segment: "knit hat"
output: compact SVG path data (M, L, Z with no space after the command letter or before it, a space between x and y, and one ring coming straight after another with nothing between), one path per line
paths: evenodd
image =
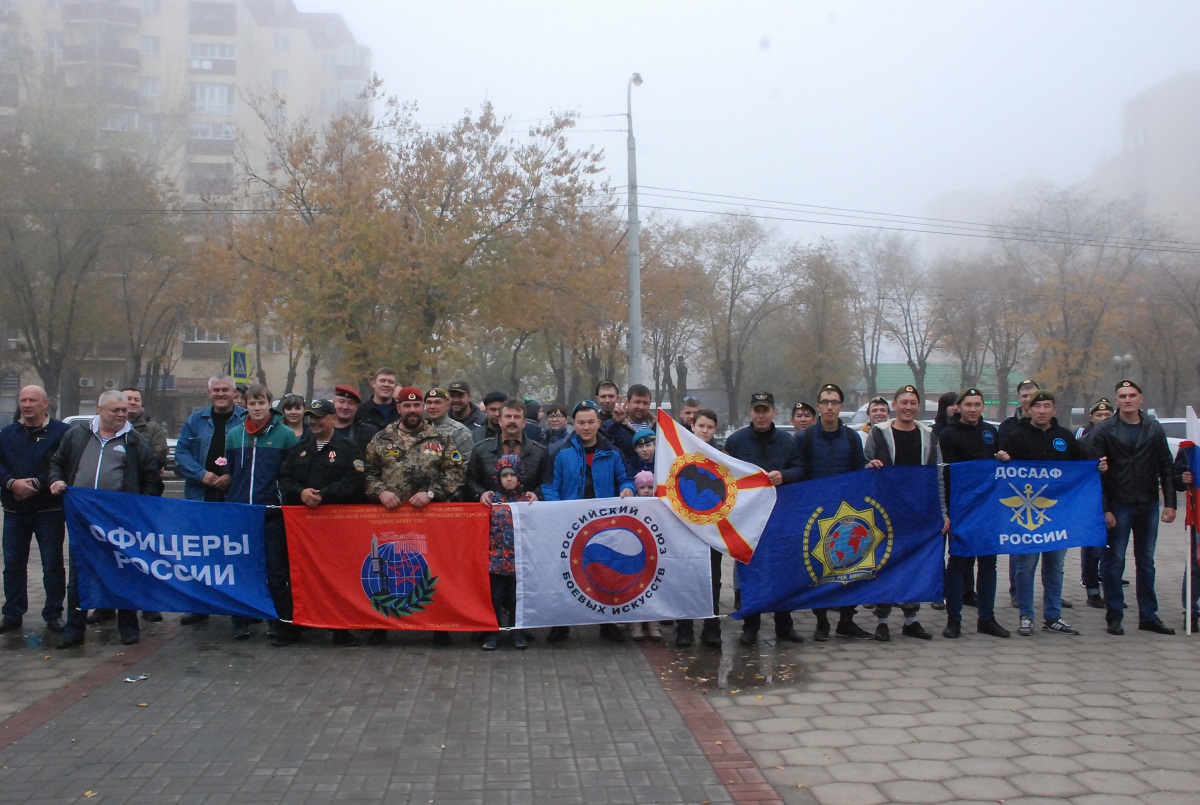
M656 486L656 479L654 473L648 470L639 472L635 475L634 482L635 489L645 486Z

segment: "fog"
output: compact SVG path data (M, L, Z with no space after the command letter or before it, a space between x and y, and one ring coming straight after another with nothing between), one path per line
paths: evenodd
M625 108L628 77L637 70L646 80L632 94L643 217L656 207L695 210L738 208L738 198L680 200L653 188L915 216L927 215L930 201L952 190L995 190L1034 179L1067 185L1085 179L1096 161L1120 148L1120 107L1127 98L1164 79L1199 66L1194 36L1200 29L1200 4L1193 2L851 2L548 2L435 2L423 0L297 0L302 11L340 11L361 43L373 49L374 66L389 93L419 103L422 122L443 125L488 100L519 129L557 109L582 114L576 141L604 147L614 185L625 185ZM841 237L854 231L846 226L780 221L780 229L797 237ZM854 222L801 211L759 211L778 218Z

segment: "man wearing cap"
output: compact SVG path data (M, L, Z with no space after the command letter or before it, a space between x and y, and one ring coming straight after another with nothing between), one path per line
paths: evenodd
M1087 457L1082 447L1067 428L1060 426L1055 418L1056 402L1053 393L1039 388L1029 399L1028 406L1030 417L1023 420L1001 440L1001 451L996 454L1000 460L1043 461L1082 460ZM1043 604L1043 631L1074 635L1080 633L1061 617L1064 564L1067 548L1038 553L1010 555L1010 560L1016 567L1016 592L1020 617L1017 635L1030 637L1033 633L1034 601L1034 577L1040 560L1042 566ZM1102 472L1106 465L1101 459L1100 465Z
M867 409L867 422L860 426L861 433L869 434L873 426L879 424L887 422L890 417L892 408L887 399L882 396L877 396L868 402Z
M1024 379L1017 384L1016 389L1019 401L1019 407L1014 413L1001 422L998 428L998 436L1001 444L1022 421L1028 420L1030 414L1028 408L1029 402L1034 394L1041 388L1038 382L1032 379ZM1009 590L1011 603L1014 608L1018 607L1016 592L1016 560L1010 556L1008 564Z
M1092 455L1107 457L1111 469L1104 478L1108 543L1101 553L1100 572L1109 634L1123 635L1124 590L1121 582L1129 539L1132 532L1136 569L1135 580L1140 630L1170 635L1175 631L1164 624L1157 614L1154 557L1159 521L1170 524L1175 520L1177 502L1172 460L1163 429L1156 419L1145 416L1140 409L1144 399L1141 389L1134 381L1126 379L1116 385L1116 415L1096 424L1087 437L1087 448ZM1162 510L1159 515L1159 490L1161 486Z
M861 439L858 433L841 422L840 418L844 397L842 390L834 383L825 383L818 393L818 424L794 436L802 480L822 478L864 469L865 461ZM839 607L839 621L835 633L841 637L859 639L872 639L873 635L860 627L853 619L857 609L853 606ZM817 625L813 638L819 642L827 641L831 635L827 609L814 609Z
M1094 546L1083 546L1080 550L1081 572L1081 584L1087 592L1087 601L1089 606L1100 609L1105 608L1104 599L1101 593L1099 570L1099 564L1103 548ZM1090 409L1088 423L1080 427L1075 434L1077 439L1087 448L1087 436L1095 426L1115 413L1115 408L1107 398L1101 398Z
M803 401L797 401L792 408L791 420L795 433L801 432L812 426L816 420L816 411L812 406Z
M485 417L483 423L473 430L473 439L476 444L493 438L500 432L499 419L502 406L507 397L503 392L493 391L484 396L483 403Z
M469 385L464 381L452 381L447 387L450 398L450 406L449 415L455 421L465 426L472 431L486 422L486 415L471 400L471 391Z
M455 444L455 436L450 430L427 421L424 416L424 395L420 389L410 386L400 389L395 398L399 418L378 433L366 448L365 461L365 492L369 502L378 502L391 511L405 504L420 509L435 501L446 502L454 499L465 482L466 461ZM374 645L386 642L386 632L375 630L367 641ZM449 644L449 633L435 633L435 642Z
M304 412L310 429L285 456L279 475L279 487L284 505L303 505L313 509L328 504L362 503L365 499L363 494L365 471L362 450L336 431L335 424L337 418L335 404L330 400L313 399ZM333 645L353 646L359 643L350 630L331 630Z
M696 413L700 408L700 402L698 398L694 396L688 395L683 398L680 411L679 422L691 432Z
M964 602L965 576L976 562L976 604L978 608L977 632L1002 638L1010 638L1010 632L995 620L995 597L997 582L997 559L996 555L972 557L951 555L948 560L944 578L947 624L943 632L944 637L954 639L961 636L961 613ZM961 392L957 398L958 412L950 417L948 423L939 436L939 445L945 464L994 458L999 446L997 429L983 419L984 397L979 389L972 387ZM947 466L942 473L948 501L950 492L950 472Z
M349 385L337 385L332 402L336 412L334 428L340 435L363 451L378 430L374 425L357 420L356 415L361 403L361 397L357 389Z
M633 481L626 475L623 457L606 436L600 432L599 404L591 400L584 400L577 404L572 411L574 433L562 442L550 463L542 488L542 497L547 501L588 499L614 497L631 497L634 493ZM613 642L622 642L625 638L615 623L600 626L600 637ZM567 639L569 627L557 626L550 629L546 642L554 643Z
M793 483L801 479L800 471L796 464L792 437L787 432L777 429L774 423L775 409L773 394L764 390L751 394L751 424L734 432L726 441L725 451L735 458L755 464L764 470L773 485ZM776 641L803 643L803 638L795 631L791 611L773 612ZM745 618L740 642L747 646L755 646L761 624L761 614L752 614ZM739 569L735 564L735 578L740 588Z
M937 440L930 428L915 418L922 404L915 386L905 385L896 391L892 402L897 418L872 425L864 450L868 468L880 468L884 466L937 466L939 462L939 449ZM900 603L904 618L903 635L929 641L933 636L918 622L920 603ZM885 642L891 640L888 622L893 604L882 603L875 606L875 614L878 620L874 639ZM949 522L945 515L945 498L941 498L944 520L943 535L948 529Z
M373 375L371 381L372 395L371 399L360 405L356 414L356 419L371 425L380 430L397 420L398 416L395 395L397 383L397 373L393 368L381 367Z
M443 427L454 433L455 445L463 456L465 460L469 461L475 441L473 432L468 427L449 416L451 401L448 391L440 388L434 388L425 393L425 417L436 425Z

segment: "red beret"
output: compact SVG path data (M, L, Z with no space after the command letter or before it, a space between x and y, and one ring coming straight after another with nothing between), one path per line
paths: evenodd
M354 387L347 385L339 385L335 387L335 396L343 396L351 398L357 403L361 403L361 397L358 391Z
M409 401L419 401L423 402L425 397L424 393L418 388L411 386L406 386L397 391L394 398L394 403L399 403Z

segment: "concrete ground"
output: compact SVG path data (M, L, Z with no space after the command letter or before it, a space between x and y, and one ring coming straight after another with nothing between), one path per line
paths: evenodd
M1083 631L1078 638L1046 633L1006 640L976 635L969 617L962 640L942 639L943 613L924 608L923 623L937 635L929 642L899 636L899 611L894 613L892 643L846 641L779 647L764 639L752 650L737 645L738 623L726 621L724 651L627 642L615 647L582 628L566 644L484 653L465 635L449 648L434 648L426 637L407 633L385 647L333 648L325 632L313 632L299 647L269 647L260 627L244 644L229 641L227 619L183 628L176 617L143 626L143 643L122 648L111 625L90 629L84 648L57 652L33 615L24 629L0 638L0 802L139 802L684 803L757 802L816 803L955 802L1192 803L1200 801L1200 639L1182 635L1177 593L1184 557L1183 528L1172 525L1160 534L1158 586L1162 616L1181 633L1170 637L1136 631L1136 617L1127 618L1124 638L1104 634L1103 611L1086 607L1074 553L1068 561L1067 618ZM1008 607L1002 584L1000 620L1015 630L1016 611ZM35 613L41 600L35 559L30 571ZM811 634L812 616L801 612L797 628ZM862 611L858 621L871 628L874 617Z

